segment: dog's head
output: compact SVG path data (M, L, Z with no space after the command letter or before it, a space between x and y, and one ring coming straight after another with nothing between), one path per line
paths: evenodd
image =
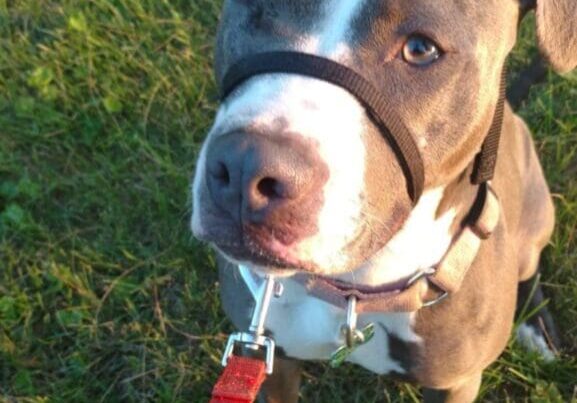
M515 43L518 19L529 8L536 7L539 44L553 66L564 72L577 65L577 8L575 0L537 0L537 4L518 0L434 0L226 0L222 16L216 52L216 74L219 84L230 67L244 57L266 51L293 50L323 56L348 66L372 82L387 99L413 135L423 157L425 169L425 193L416 207L411 204L401 166L390 146L356 98L342 88L314 78L288 74L267 74L254 77L241 84L222 104L201 152L193 185L194 198L193 231L196 236L213 244L230 259L262 267L300 269L328 275L354 269L371 258L390 241L414 210L437 212L443 189L469 168L490 126L498 97L500 74L506 58Z

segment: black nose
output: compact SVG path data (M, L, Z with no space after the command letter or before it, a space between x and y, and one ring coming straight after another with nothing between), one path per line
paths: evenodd
M286 219L290 217L292 209L298 208L298 201L314 197L314 193L322 193L322 185L326 179L326 170L313 146L298 138L242 133L231 133L218 138L207 149L207 182L213 202L223 210L227 212L239 223L262 224L273 217Z

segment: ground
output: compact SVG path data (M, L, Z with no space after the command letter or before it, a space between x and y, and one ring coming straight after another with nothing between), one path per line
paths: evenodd
M216 110L216 92L211 71L211 57L220 0L0 0L0 402L143 402L204 402L220 369L219 361L225 338L232 328L220 308L215 263L208 249L193 239L189 230L190 182L198 150ZM558 362L546 363L521 349L513 339L503 356L485 372L480 401L566 402L577 398L577 270L577 73L563 78L549 74L548 83L534 88L520 112L533 131L556 204L558 225L543 260L543 284L568 349ZM302 391L302 402L418 402L420 390L405 384L397 384L352 366L334 370L322 365L308 365ZM535 52L531 22L523 24L523 38L511 61L513 77Z

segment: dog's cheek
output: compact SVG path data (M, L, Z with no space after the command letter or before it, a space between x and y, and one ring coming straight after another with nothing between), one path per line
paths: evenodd
M397 157L389 144L380 131L373 126L372 130L366 132L364 138L367 148L367 169L365 173L365 179L366 196L363 208L375 235L383 242L387 242L390 237L398 230L408 215L412 207L412 203L409 196L407 180L402 170Z
M370 260L385 246L406 220L412 208L412 204L408 194L406 180L395 155L387 141L376 127L369 124L367 128L363 133L363 141L366 150L365 161L365 170L363 180L363 190L360 217L362 232L355 241L348 246L345 253L349 258L349 266L358 267Z

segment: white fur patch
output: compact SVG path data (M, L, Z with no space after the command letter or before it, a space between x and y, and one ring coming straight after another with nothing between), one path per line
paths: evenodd
M319 42L318 48L316 51L317 54L338 59L348 56L348 52L349 48L347 43L350 39L350 28L353 18L357 15L366 0L334 0L327 3L326 11L329 18L326 20L321 33L317 35Z
M523 322L517 329L517 337L519 341L527 350L537 352L545 361L549 362L555 360L555 354L549 347L543 335L538 333L534 327L529 325Z

